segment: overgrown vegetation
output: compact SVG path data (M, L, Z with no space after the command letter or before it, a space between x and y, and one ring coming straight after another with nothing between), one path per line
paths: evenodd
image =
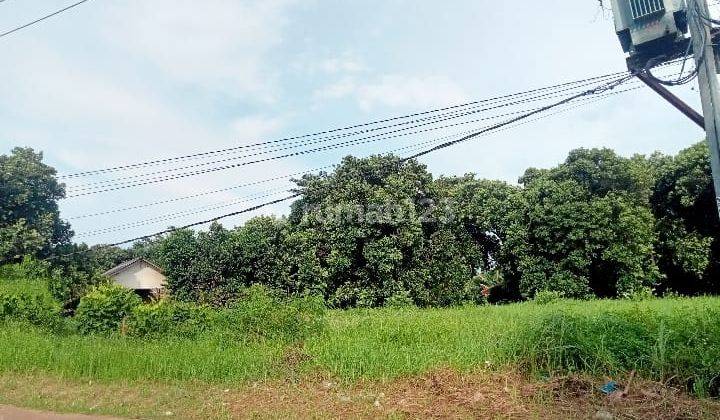
M564 371L616 376L633 370L650 379L667 381L703 396L720 394L720 298L676 296L718 293L719 233L706 147L698 144L673 157L663 155L622 157L607 149L575 150L556 168L527 170L517 186L467 176L434 179L421 164L388 156L344 160L333 173L312 174L295 181L300 195L287 218L259 217L231 230L215 224L206 232L182 230L124 249L71 243L69 227L58 218L56 200L65 193L39 155L21 148L2 158L0 234L14 236L0 248L0 295L0 372L44 372L77 379L241 381L319 372L347 380L391 378L447 367L462 370L515 367L544 376ZM99 273L133 256L149 257L166 269L170 296L145 304L130 291L111 284ZM46 192L26 191L22 177L31 177ZM521 301L527 302L495 307L487 303ZM327 312L326 306L348 310Z
M51 292L71 315L83 296L105 281L99 273L133 256L146 256L166 269L171 294L176 301L222 308L238 300L249 287L259 284L283 296L321 295L329 306L337 308L396 306L440 307L464 304L531 299L541 292L556 292L567 298L624 297L652 289L657 296L670 292L693 296L720 292L720 245L707 148L701 143L672 156L661 155L622 157L608 149L573 150L562 164L550 169L527 169L516 185L469 176L433 178L423 165L391 156L375 156L363 159L345 158L332 173L311 174L295 181L300 194L288 218L258 217L232 230L215 223L207 232L179 231L123 249L70 243L70 227L59 219L56 201L64 195L64 186L54 179L54 170L41 162L43 156L28 149L17 149L0 160L2 179L0 194L0 237L11 235L13 240L1 241L0 262L17 262L25 256L55 257L45 264Z
M53 280L38 278L23 280L13 276L28 275L27 269L35 264L27 263L5 266L0 273L0 322L13 322L28 323L53 332L61 330L66 333L90 336L120 337L125 336L150 340L159 339L209 339L221 342L242 342L270 340L287 343L298 342L322 331L324 327L325 306L321 298L309 296L291 298L281 297L262 286L255 286L245 289L240 297L221 308L176 301L169 298L146 304L131 290L112 284L99 285L83 296L73 317L63 318L60 303L48 291L47 284Z
M136 306L120 325L101 324L109 328L105 333L86 335L83 326L76 332L51 330L31 316L5 316L0 324L0 372L43 372L81 379L242 381L284 377L313 372L325 372L345 380L395 378L447 367L463 371L482 369L520 369L543 376L572 372L618 376L635 369L642 377L669 382L700 395L718 395L720 371L720 298L683 298L575 301L544 294L548 300L500 306L469 306L446 309L359 309L326 313L315 299L280 300L259 289L250 290L242 302L222 310L168 301Z
M0 267L0 320L12 320L28 322L33 325L55 331L62 329L65 322L61 315L61 308L59 304L48 291L46 282L38 275L42 274L32 270L33 264L20 264Z

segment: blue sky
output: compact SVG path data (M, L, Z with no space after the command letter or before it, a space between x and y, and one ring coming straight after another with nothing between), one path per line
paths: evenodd
M62 174L234 146L302 134L501 95L623 70L624 58L614 34L612 20L598 11L597 0L563 1L554 6L528 7L526 2L369 0L365 1L275 0L139 1L93 0L61 15L0 40L0 154L18 145L44 151L46 160ZM701 130L646 89L628 93L526 126L459 145L421 159L435 175L474 172L483 177L515 181L528 166L547 167L561 162L571 148L583 147L611 147L623 154L662 152L673 153L703 138ZM164 200L306 170L336 162L342 155L382 152L426 139L421 136L255 165L150 186L63 200L60 207L65 217ZM290 184L281 181L106 216L70 220L77 233L148 219L167 213L223 204L269 190L281 191ZM70 4L72 0L7 1L0 3L0 32ZM161 230L171 222L159 221L125 230L77 238L91 243L111 242ZM171 221L179 225L248 206L250 202ZM674 90L699 110L697 94L690 85ZM287 205L277 205L257 213L285 213ZM106 179L92 178L67 182L71 185ZM231 226L242 222L248 215L223 222Z

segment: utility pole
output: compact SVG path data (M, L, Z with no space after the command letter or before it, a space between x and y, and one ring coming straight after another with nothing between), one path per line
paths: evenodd
M709 147L712 175L718 213L720 217L720 84L717 77L718 63L714 46L720 42L720 31L711 27L719 22L711 19L707 0L611 0L616 32L624 52L629 53L627 61L629 70L635 73L638 78L706 131L706 139ZM653 66L685 56L691 51L694 55L703 111L702 116L661 85L673 83L670 81L662 81L652 76L650 70ZM684 36L690 31L690 40Z
M711 167L717 207L720 215L720 94L717 76L716 60L709 23L704 22L702 17L698 16L694 8L696 4L705 16L710 16L707 0L689 0L690 7L689 16L689 29L691 34L695 61L698 68L698 80L705 123L706 137L710 152Z

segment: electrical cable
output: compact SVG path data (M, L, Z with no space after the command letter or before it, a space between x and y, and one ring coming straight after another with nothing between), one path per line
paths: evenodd
M138 205L99 212L67 217L67 220L75 220L88 218L123 212L145 208L170 203L201 197L218 193L230 191L238 189L270 182L318 172L333 167L337 165L328 165L323 167L301 172L255 181L234 186L185 196Z
M406 128L376 135L312 149L298 151L281 155L262 158L250 161L199 170L191 172L157 177L147 177L138 181L133 181L117 182L109 188L95 189L72 189L73 194L67 197L70 198L140 186L146 185L194 176L264 162L282 159L289 157L302 155L340 148L348 146L352 146L416 134L458 126L498 118L496 117L483 118L410 132L405 132L411 128ZM527 112L527 110L504 114L504 116ZM386 136L389 134L396 134L391 136ZM418 126L429 125L427 124L422 124Z
M203 167L221 163L234 161L250 157L260 156L279 151L291 150L301 146L326 143L325 139L300 144L281 147L265 151L252 153L234 157L175 168L133 175L126 176L120 179L112 179L87 183L69 187L72 193L100 188L109 184L125 184L135 182L127 180L140 179L147 180L149 176L175 172ZM526 99L510 103L475 110L462 114L419 124L415 124L400 130L396 130L350 141L341 143L345 145L353 145L353 142L409 130L472 115L478 113L508 106L512 106L543 99L572 96L572 94L554 94L548 95L542 95L536 98ZM518 113L516 112L497 115L481 119L482 120L495 119Z
M586 91L569 98L564 99L560 101L537 110L531 111L518 117L512 119L495 125L488 128L477 133L468 135L456 140L447 142L407 157L402 160L405 161L423 156L428 154L466 141L488 132L507 126L515 122L523 120L545 111L562 105L583 97L597 94L612 90L636 76L633 74L610 83Z
M161 236L165 234L213 222L230 217L246 213L272 205L287 201L302 195L298 192L289 196L267 202L248 208L229 213L205 220L178 227L169 228L159 232L96 247L95 250L113 247L151 238ZM513 119L504 122L474 134L470 134L459 139L443 143L426 150L402 159L401 162L405 162L431 153L477 137L489 132L507 127L514 123L527 119L544 111L533 111ZM549 110L561 106L574 100L587 96L595 95L610 91L634 77L634 74L607 84L602 85L579 94L573 97L564 99L543 108L545 110ZM86 250L82 250L66 254L47 257L45 260L54 259L74 255L83 252L87 252Z
M81 0L64 8L52 13L20 26L2 33L0 33L0 38L4 37L38 23L78 6L90 0Z
M288 141L320 136L375 125L451 110L458 109L466 107L535 93L588 82L593 82L628 74L624 71L589 78L530 90L462 104L421 112L379 120L367 123L358 124L314 133L274 140L260 142L205 152L196 153L182 156L159 159L137 163L60 175L60 179L124 170L194 158L271 144L282 143Z
M261 198L273 195L285 190L285 188L280 188L251 199L247 198L231 200L232 201L219 205L213 205L157 216L153 218L104 228L83 233L78 235L83 237L100 235L142 226L159 222L176 219L182 217L189 216L234 205L240 202L244 202ZM514 128L577 108L586 104L597 102L605 98L621 93L642 88L642 86L637 86L625 90L608 93L588 101L564 108L554 113L543 115L537 118L520 122L516 124L493 131L493 133L499 132ZM458 133L393 150L389 153L395 153L404 150L418 149L430 144L437 144L448 138L463 136L470 134L478 133L489 136L484 127L479 129Z
M138 221L121 224L88 231L77 234L77 236L84 237L90 237L113 232L160 222L177 219L183 217L234 206L241 203L258 200L276 195L280 193L289 193L288 189L284 187L274 189L269 191L235 199L221 204L203 206L199 208L169 213Z

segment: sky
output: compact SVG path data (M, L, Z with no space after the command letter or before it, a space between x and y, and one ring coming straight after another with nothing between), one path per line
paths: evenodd
M206 0L202 2L183 0L91 0L60 15L0 39L0 155L18 146L35 148L61 175L245 145L306 134L498 96L624 70L624 57L614 32L611 16L591 0L543 3L543 7L528 7L527 2L395 0ZM657 151L672 154L702 139L703 131L646 88L608 98L541 121L474 140L419 158L435 176L475 173L480 177L516 182L526 168L558 165L573 148L609 147L626 156ZM114 242L209 218L283 196L291 185L286 179L185 199L180 198L334 164L346 155L367 156L429 140L438 134L426 134L244 166L162 183L64 199L60 203L62 217L70 220L78 240L92 244ZM0 33L75 2L71 0L6 1L0 2ZM79 186L125 176L150 177L147 169L65 180L70 196ZM232 227L257 214L287 214L288 204L279 204L222 221ZM672 89L696 109L701 109L695 83ZM77 217L136 205L141 208L93 217ZM170 221L163 218L170 213L182 213ZM208 211L183 216L202 208Z

